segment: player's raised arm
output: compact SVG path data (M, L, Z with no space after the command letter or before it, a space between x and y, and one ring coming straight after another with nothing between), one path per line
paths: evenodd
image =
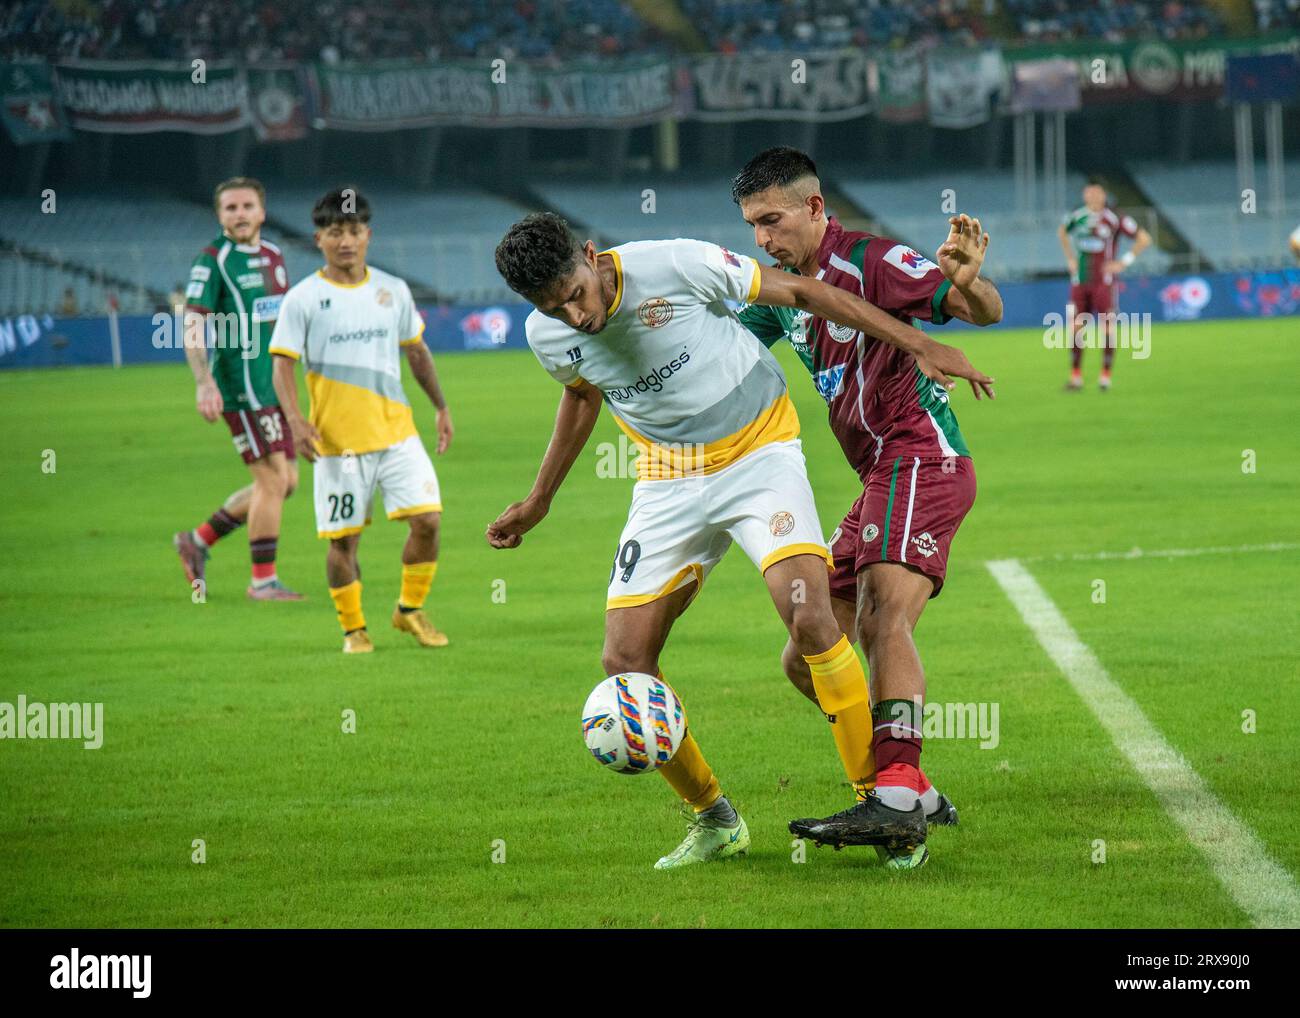
M581 378L564 386L551 438L532 489L526 498L509 506L487 529L486 537L493 548L516 548L521 543L523 534L535 527L547 515L552 500L590 436L599 415L602 399L601 391Z
M845 291L816 279L782 271L771 267L760 267L760 285L753 303L800 308L829 321L848 326L913 355L922 372L931 379L951 389L954 384L949 376L968 379L977 398L983 393L993 398L993 379L974 368L960 349L937 342L924 333Z
M950 228L948 236L937 252L938 264L943 274L952 284L944 296L942 309L948 315L978 326L992 325L1001 320L1003 309L1002 299L996 287L979 273L989 244L989 235L983 231L979 220L964 213L949 218Z

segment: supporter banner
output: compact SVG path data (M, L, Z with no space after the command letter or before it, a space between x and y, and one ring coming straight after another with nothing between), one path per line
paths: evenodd
M1072 112L1081 107L1081 91L1079 77L1074 63L1067 59L1057 58L1037 61L1023 61L1012 68L1012 93L1010 111L1016 114L1030 112Z
M1082 100L1085 105L1145 98L1161 98L1186 101L1218 98L1223 93L1228 55L1236 53L1268 54L1300 52L1300 37L1284 35L1265 39L1225 40L1212 39L1171 42L1156 40L1119 43L1092 42L1064 43L1004 50L1003 57L1009 64L1054 57L1065 57L1075 63L1078 71Z
M652 122L674 113L674 66L667 62L566 69L540 69L518 62L486 62L475 64L399 64L341 67L320 64L316 68L319 111L313 126L356 131L376 131L439 125L507 126L629 126Z
M730 121L760 119L782 119L827 122L859 117L871 111L868 56L860 50L835 53L808 54L770 53L727 56L717 55L694 58L690 64L690 76L694 89L693 119Z
M49 65L42 63L0 63L0 120L16 145L67 140L70 136L66 121L56 98L54 79Z
M877 114L882 121L899 124L917 122L924 118L926 106L925 83L925 66L922 49L918 44L901 49L881 51L873 63L873 92L876 102Z
M58 95L75 129L105 133L141 133L175 131L198 134L217 134L238 130L249 124L247 84L242 70L231 65L201 64L197 68L192 65L98 61L60 64L57 68Z
M970 128L987 122L992 114L992 107L1001 89L1004 71L998 50L936 49L927 53L926 86L929 120L932 126L953 129Z
M308 91L305 68L296 64L255 66L247 70L250 99L250 112L257 139L263 141L289 141L305 137L309 130L310 120L307 104Z

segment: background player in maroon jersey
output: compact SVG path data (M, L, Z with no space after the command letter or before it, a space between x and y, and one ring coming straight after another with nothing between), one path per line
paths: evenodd
M1073 309L1070 381L1065 385L1068 392L1082 389L1081 365L1083 349L1079 334L1085 323L1082 315L1103 316L1094 320L1094 335L1105 334L1099 388L1104 392L1110 388L1115 339L1112 313L1118 309L1114 277L1124 271L1151 242L1151 236L1130 217L1106 206L1106 192L1099 182L1091 181L1082 190L1083 205L1068 214L1057 231L1071 276L1070 305ZM1116 253L1120 234L1134 238L1133 248L1117 260Z
M913 359L861 334L793 310L749 306L740 318L767 345L788 337L829 407L830 425L863 484L863 492L831 539L834 567L831 588L835 613L846 633L857 634L866 650L872 689L877 800L887 808L907 812L923 808L928 823L955 824L956 809L932 787L919 768L924 675L912 632L927 602L942 589L950 544L975 495L975 473L945 390L922 376ZM736 177L731 191L760 246L789 272L819 277L910 323L914 317L941 323L953 316L981 326L1001 319L1002 303L996 287L978 274L989 242L978 221L964 215L951 218L949 234L934 263L910 247L887 238L845 230L826 211L814 162L803 152L783 147L760 152ZM861 803L832 817L791 823L794 834L830 844L854 843L853 833L881 811L876 803ZM789 645L782 656L786 674L815 703L808 667ZM928 854L923 843L910 853L880 852L890 867L909 869L923 864ZM992 389L971 383L977 398Z

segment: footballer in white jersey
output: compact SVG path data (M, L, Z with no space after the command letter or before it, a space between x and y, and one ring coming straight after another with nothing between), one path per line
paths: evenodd
M496 250L497 267L509 286L537 307L527 320L528 343L543 366L564 388L553 434L529 496L507 508L486 530L492 547L513 548L546 516L553 496L590 436L603 401L642 451L632 503L611 571L602 664L606 675L659 672L659 657L674 621L696 596L709 572L734 541L760 569L779 615L809 666L849 779L866 795L872 779L870 706L865 673L831 610L827 554L798 439L798 421L779 366L740 322L727 302L798 306L913 353L925 374L948 385L948 374L989 383L960 353L859 299L820 281L759 266L754 259L696 240L641 241L598 253L591 240L581 246L559 216L537 213L512 226ZM664 870L745 852L750 838L689 731L673 757L660 771L697 816L681 845L655 863ZM924 839L924 814L904 814L873 843L904 844Z
M442 502L437 476L416 429L411 407L402 388L401 361L404 352L412 373L437 409L438 453L446 450L452 436L451 420L423 334L424 325L405 281L365 264L370 235L368 202L352 188L327 193L313 209L316 243L327 261L324 268L293 286L285 296L270 344L274 383L301 455L312 463L318 536L331 541L326 563L330 592L344 635L345 653L373 651L362 608L357 549L363 529L369 524L375 491L380 491L388 518L404 520L411 530L403 552L401 593L392 618L393 627L412 634L422 647L441 647L448 642L422 611L436 571ZM298 408L295 368L300 361L305 369L311 406L309 421Z

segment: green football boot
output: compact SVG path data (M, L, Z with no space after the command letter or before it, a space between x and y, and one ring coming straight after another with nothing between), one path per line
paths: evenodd
M679 846L655 863L655 869L664 870L728 858L745 854L750 846L750 836L745 821L737 814L737 823L730 827L720 827L702 818L692 820L685 837Z

